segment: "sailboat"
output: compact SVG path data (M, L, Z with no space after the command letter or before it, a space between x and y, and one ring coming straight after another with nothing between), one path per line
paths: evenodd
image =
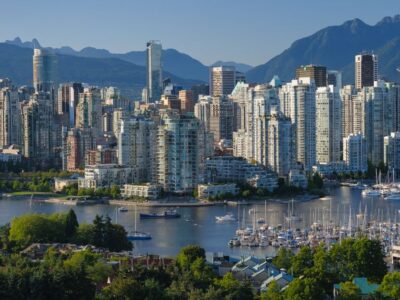
M148 240L152 239L151 235L148 233L137 231L137 207L135 204L135 214L134 221L135 219L134 227L134 231L129 233L127 237L129 241L138 240Z
M291 222L298 222L302 221L302 218L294 213L294 199L292 199L291 202L291 210L290 207L290 202L288 202L288 216L286 217L286 221Z

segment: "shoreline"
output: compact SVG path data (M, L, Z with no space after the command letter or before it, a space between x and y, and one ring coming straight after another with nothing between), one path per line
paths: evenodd
M265 201L272 203L287 204L294 198L294 201L299 203L311 201L317 199L321 199L329 195L322 197L312 194L306 194L299 197L271 198L261 199L236 200L214 201L213 202L201 200L195 201L168 201L164 200L154 201L141 201L121 200L113 199L105 201L96 201L96 200L80 203L76 200L69 200L61 198L47 198L34 200L35 202L39 202L56 204L60 204L72 206L105 204L106 205L131 206L148 207L204 207L224 205L229 205L233 206L240 205L254 205L262 203Z

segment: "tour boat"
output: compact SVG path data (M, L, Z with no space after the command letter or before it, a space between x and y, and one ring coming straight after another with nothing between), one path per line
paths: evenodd
M175 210L167 210L162 213L140 213L140 218L143 219L152 219L161 218L170 219L175 218L179 218L182 216Z

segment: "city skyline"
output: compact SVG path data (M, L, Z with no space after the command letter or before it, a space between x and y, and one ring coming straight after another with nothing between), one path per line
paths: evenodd
M400 7L398 1L388 0L384 1L386 5L376 5L359 0L350 2L341 0L330 3L323 1L310 0L307 6L297 6L295 10L286 9L291 4L287 1L276 3L255 0L244 9L243 4L238 1L222 1L214 2L206 1L200 5L191 1L183 3L176 1L163 2L158 0L146 1L146 3L133 3L129 1L120 1L118 6L105 1L95 1L91 0L83 2L71 1L57 5L57 10L50 1L46 0L38 3L31 3L27 1L10 2L2 4L3 11L10 12L3 15L0 28L0 40L10 40L18 36L25 40L36 38L45 46L55 47L70 46L78 50L88 46L105 49L120 53L136 50L142 50L146 41L154 39L162 41L165 49L174 48L190 55L208 66L218 60L233 61L255 65L263 63L290 46L294 40L311 34L324 27L340 24L357 17L372 26L386 16L396 15L396 7ZM16 12L24 15L23 21L15 22ZM58 18L56 11L61 11L70 18ZM236 36L242 36L243 42L238 45ZM87 14L86 12L95 9L96 14ZM173 14L179 12L179 17L171 18ZM36 13L30 15L33 5ZM146 24L146 30L139 30L143 25ZM275 13L285 11L285 16ZM265 32L265 38L258 37ZM203 50L206 43L208 51ZM82 20L75 23L71 20ZM147 22L150 17L153 22Z

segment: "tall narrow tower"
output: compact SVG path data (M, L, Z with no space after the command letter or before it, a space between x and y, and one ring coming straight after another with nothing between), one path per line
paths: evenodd
M161 61L162 51L162 46L160 41L153 41L155 40L147 42L147 76L147 103L151 103L160 100L162 92L162 65Z

